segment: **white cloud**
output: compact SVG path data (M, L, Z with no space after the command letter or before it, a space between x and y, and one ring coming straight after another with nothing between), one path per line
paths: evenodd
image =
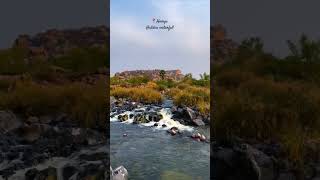
M152 68L162 68L163 66L179 68L186 72L192 72L198 74L205 71L209 73L210 61L210 34L209 7L203 7L203 5L195 3L188 0L161 0L151 0L151 4L154 8L153 14L150 14L150 18L146 17L147 20L153 17L169 20L168 24L175 24L175 29L169 32L149 31L145 30L145 27L150 21L144 23L142 18L134 15L130 17L123 16L121 13L117 13L117 16L111 18L111 70L115 60L119 63L126 62L120 66L138 69L145 67ZM202 2L209 2L209 0L198 0ZM121 70L116 68L116 71Z

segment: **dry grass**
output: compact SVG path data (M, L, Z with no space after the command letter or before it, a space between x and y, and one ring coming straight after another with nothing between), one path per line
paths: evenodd
M110 95L115 97L118 98L127 98L132 100L135 101L147 103L158 103L162 102L162 98L161 93L151 88L145 87L132 87L128 88L120 87L113 87L111 90Z
M95 126L99 124L105 125L106 117L105 113L107 106L107 97L105 91L107 87L106 83L102 81L94 85L90 85L78 82L66 85L55 85L51 84L47 85L41 85L29 80L25 80L23 81L17 81L14 88L11 92L0 94L0 98L1 100L0 105L2 109L10 109L17 113L27 116L50 114L64 112L70 115L74 120L79 122L82 125L88 127Z

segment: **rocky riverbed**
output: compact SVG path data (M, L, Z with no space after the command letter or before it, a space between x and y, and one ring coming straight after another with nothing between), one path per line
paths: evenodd
M49 116L33 117L23 118L9 111L0 111L0 179L46 179L60 179L64 180L71 179L86 179L90 178L101 179L105 179L109 177L109 169L108 152L109 154L108 142L105 131L98 129L94 129L82 128L73 123L67 115L63 113Z
M123 165L128 171L130 179L140 180L145 179L210 179L210 129L208 125L208 120L195 110L187 107L178 107L173 104L171 100L166 100L160 104L146 104L137 102L133 102L122 99L111 99L110 130L110 161L112 166L116 167Z
M212 166L211 178L217 180L221 179L236 180L320 180L320 162L319 156L313 156L315 152L306 155L312 158L305 162L302 169L297 169L296 164L287 158L287 153L283 151L282 145L274 142L265 143L253 142L248 143L243 140L239 139L232 142L219 142L211 141L211 168Z

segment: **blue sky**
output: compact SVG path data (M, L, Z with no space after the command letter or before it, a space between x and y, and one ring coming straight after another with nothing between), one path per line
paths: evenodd
M126 70L147 69L181 69L183 73L191 73L197 76L201 73L210 71L210 0L134 0L111 0L110 12L111 64L111 74L117 72ZM170 31L158 30L146 30L146 25L153 25L152 18L167 20L169 25L175 25L174 29Z

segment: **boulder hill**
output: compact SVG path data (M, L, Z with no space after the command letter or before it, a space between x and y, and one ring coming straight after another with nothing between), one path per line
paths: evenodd
M116 75L114 76L123 79L129 79L133 77L140 76L145 76L153 80L161 80L161 78L162 78L160 74L161 70L156 69L154 70L140 70L126 71L114 74ZM184 76L181 71L182 70L168 70L164 72L165 79L180 80L184 77Z
M13 47L27 49L30 57L40 57L45 58L53 57L66 54L70 50L75 48L90 47L96 47L101 48L109 46L108 39L109 41L109 28L105 26L98 26L96 27L88 27L77 29L73 29L61 30L53 29L37 34L33 36L27 35L19 35L17 39L14 42Z

